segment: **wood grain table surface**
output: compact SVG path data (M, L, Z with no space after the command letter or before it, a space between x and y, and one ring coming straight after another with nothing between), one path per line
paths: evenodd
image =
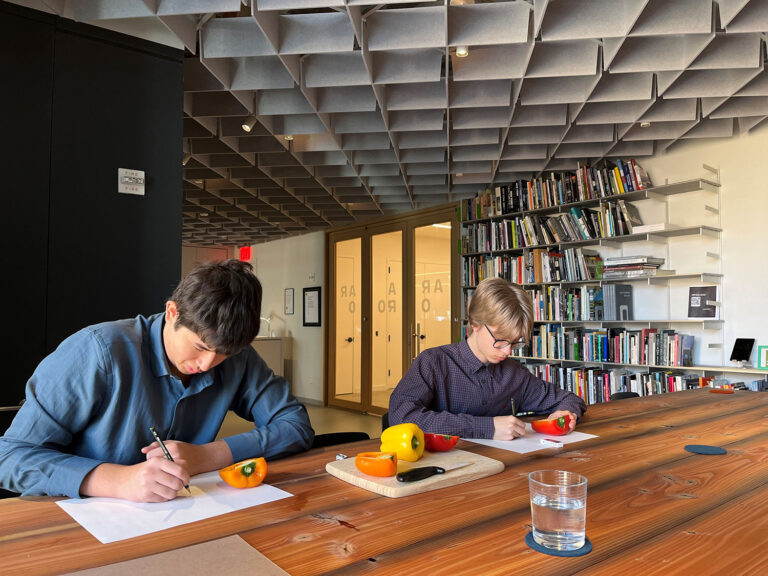
M353 486L327 474L324 467L339 451L349 455L379 448L375 440L315 450L269 464L267 482L291 493L293 497L120 542L101 544L60 509L53 498L17 498L0 501L0 574L52 574L105 565L236 534L293 576L338 575L387 575L632 574L754 574L768 568L768 489L768 393L741 391L728 395L711 393L707 388L592 405L578 430L599 436L582 442L523 455L463 441L457 447L503 461L504 472L464 484L393 500ZM529 549L523 540L531 525L527 474L539 468L576 471L588 478L587 533L594 550L585 556L566 558L548 556ZM726 455L704 456L684 451L686 444L708 444L726 448Z

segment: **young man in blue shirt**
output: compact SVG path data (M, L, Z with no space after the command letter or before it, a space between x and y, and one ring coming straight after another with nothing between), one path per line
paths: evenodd
M43 360L27 383L25 403L0 441L0 487L24 494L115 497L142 502L159 502L173 499L194 474L215 470L251 456L272 458L309 449L314 436L306 410L290 393L288 382L274 374L250 345L259 330L262 289L249 264L230 260L199 265L181 280L161 314L94 325L73 334ZM228 409L255 423L253 430L218 441L214 440ZM149 432L153 425L175 461L168 460Z
M467 314L469 325L467 338L463 341L425 350L416 358L391 395L389 403L389 423L413 422L426 432L457 435L466 438L509 440L525 435L525 423L514 416L518 412L538 412L556 418L567 414L571 417L570 430L574 430L577 419L586 411L586 405L578 396L537 378L518 362L508 357L513 346L521 339L528 340L533 326L533 308L530 295L519 286L500 278L490 278L480 282L472 297Z

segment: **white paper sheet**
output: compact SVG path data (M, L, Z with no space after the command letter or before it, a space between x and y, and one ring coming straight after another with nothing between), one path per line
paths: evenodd
M182 490L176 499L163 503L138 503L112 498L88 498L57 501L59 506L102 543L108 543L138 536L207 518L289 497L290 493L265 484L249 489L232 488L222 481L217 472L213 471L193 477L190 484L191 497Z
M596 435L575 431L563 436L554 436L534 432L530 424L526 422L526 435L510 441L505 441L482 439L462 438L472 442L523 454L535 451L550 448L539 441L544 438L550 438L561 442L565 445L597 437Z

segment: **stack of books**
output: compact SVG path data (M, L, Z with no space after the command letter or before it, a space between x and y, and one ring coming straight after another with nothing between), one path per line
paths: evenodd
M641 255L631 256L610 257L605 259L603 270L603 279L607 280L614 279L639 278L674 274L675 270L662 269L659 267L665 263L665 258Z

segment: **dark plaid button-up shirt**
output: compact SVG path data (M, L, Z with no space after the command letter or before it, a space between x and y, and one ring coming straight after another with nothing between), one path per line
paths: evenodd
M576 395L535 377L517 361L508 359L498 364L484 364L472 352L466 340L426 350L416 358L391 395L389 403L389 420L391 425L403 422L413 422L426 432L457 435L466 438L492 438L494 433L493 417L529 411L548 415L556 410L569 410L580 418L586 410L585 402Z

